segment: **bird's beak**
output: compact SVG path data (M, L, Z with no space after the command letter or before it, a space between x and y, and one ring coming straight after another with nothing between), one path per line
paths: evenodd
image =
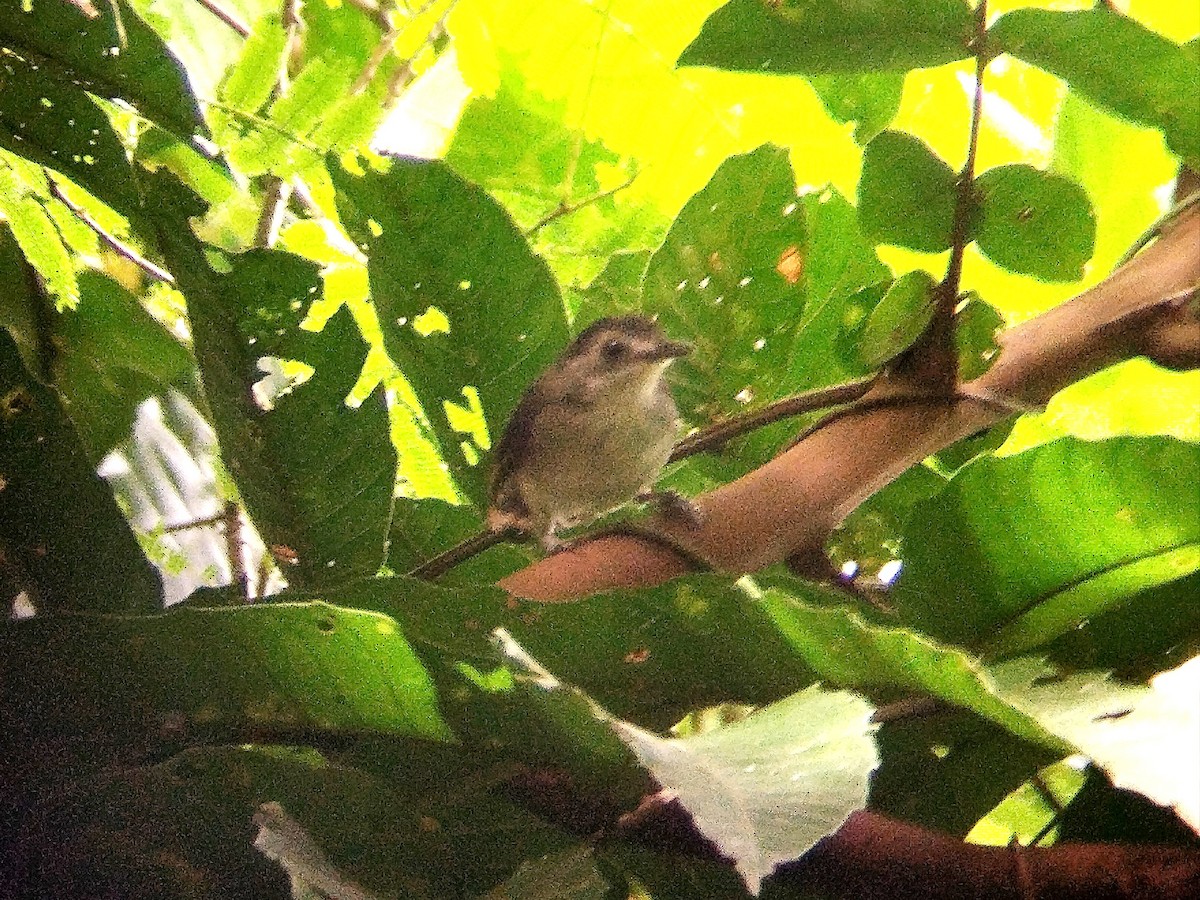
M647 352L645 357L649 360L669 360L685 356L691 353L693 349L691 343L674 341L662 341L655 347Z

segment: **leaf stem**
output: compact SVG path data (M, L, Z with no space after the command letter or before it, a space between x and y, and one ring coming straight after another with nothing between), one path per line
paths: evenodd
M531 237L543 228L560 218L564 217L596 203L621 191L631 186L638 176L639 172L634 172L621 184L573 203L563 202L524 232L526 238Z
M158 281L173 285L176 281L169 272L146 259L129 246L108 232L85 210L69 198L52 176L50 170L44 170L52 196L61 202L85 225L89 228L111 249L120 256L136 265L152 278Z

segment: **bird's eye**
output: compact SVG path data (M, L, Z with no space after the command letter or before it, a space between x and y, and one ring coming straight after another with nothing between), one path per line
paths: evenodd
M620 359L625 355L627 348L624 342L617 340L608 340L601 347L601 353L604 359L611 361L616 361Z

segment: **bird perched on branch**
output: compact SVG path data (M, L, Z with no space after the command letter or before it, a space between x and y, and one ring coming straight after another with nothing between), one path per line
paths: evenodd
M664 375L672 361L691 352L690 344L669 340L656 322L641 315L601 319L584 330L523 396L498 443L491 485L488 525L493 532L513 528L535 535L549 552L557 546L557 531L591 521L640 496L646 496L665 464L679 435L680 420Z
M674 448L681 427L677 409L664 376L672 361L691 352L690 344L669 340L657 322L642 315L601 319L584 330L522 396L497 445L491 479L486 531L418 567L410 574L431 579L518 531L535 537L549 553L560 547L558 531L592 521L634 499L659 499L670 511L694 518L691 503L673 494L652 494L650 490Z

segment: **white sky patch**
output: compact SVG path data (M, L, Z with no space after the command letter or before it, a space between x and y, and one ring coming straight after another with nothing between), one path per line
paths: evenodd
M999 132L1025 152L1035 157L1031 162L1043 166L1049 163L1053 149L1052 137L1005 98L985 89L983 100L983 115ZM956 76L968 99L973 99L976 81L973 74L959 72Z

